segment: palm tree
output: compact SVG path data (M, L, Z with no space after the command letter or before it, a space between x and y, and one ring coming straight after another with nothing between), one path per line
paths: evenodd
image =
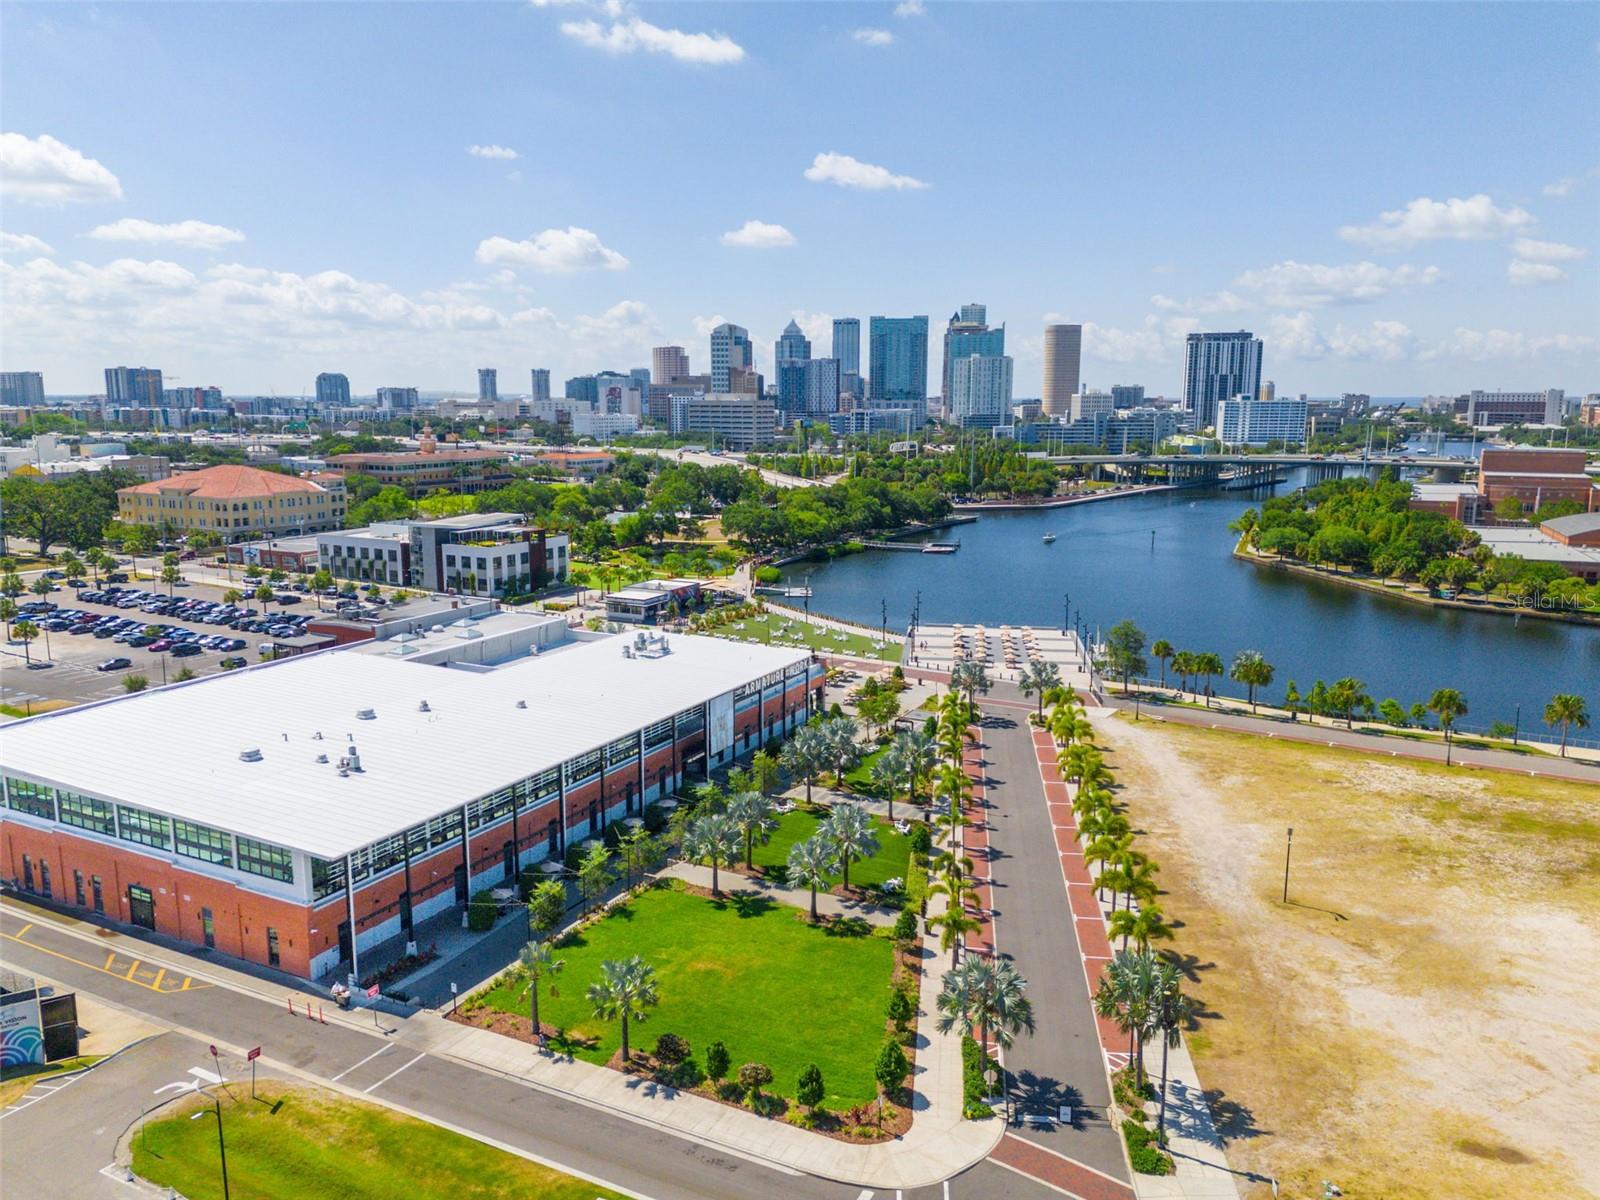
M1444 732L1447 751L1447 766L1451 761L1452 726L1457 717L1467 714L1468 708L1465 698L1458 690L1451 688L1442 688L1434 691L1428 702L1428 710L1436 714Z
M1158 989L1158 959L1150 952L1119 949L1107 967L1093 998L1093 1006L1097 1015L1113 1021L1129 1038L1129 1055L1135 1067L1136 1092L1144 1087L1143 1041L1151 1030Z
M900 761L901 748L892 741L871 764L870 777L874 789L888 801L888 818L892 823L894 819L893 807L896 796L907 774Z
M1165 673L1168 661L1172 659L1176 652L1170 642L1164 639L1158 639L1152 647L1151 652L1161 664L1161 687L1165 688Z
M951 673L950 685L953 692L964 692L969 706L973 705L977 694L988 694L992 684L982 663L969 660L965 660L955 664Z
M1213 678L1223 676L1226 670L1220 656L1210 652L1194 655L1193 672L1206 680L1205 691L1205 702L1208 708L1213 694L1211 684Z
M1122 938L1122 948L1126 948L1130 937L1139 950L1148 949L1151 940L1170 940L1173 935L1171 928L1164 922L1162 912L1154 903L1141 905L1137 912L1127 908L1112 913L1109 924L1109 936Z
M982 931L982 922L971 915L962 906L952 905L942 913L928 918L927 923L929 930L939 930L941 951L950 950L952 969L957 965L959 952L964 936Z
M1243 650L1235 654L1229 674L1232 679L1247 686L1249 702L1254 712L1256 709L1256 687L1270 685L1274 674L1274 668L1259 651Z
M1581 729L1589 727L1590 719L1584 699L1581 695L1567 693L1555 695L1544 709L1543 722L1550 726L1560 726L1562 730L1560 757L1566 757L1568 734L1571 727L1575 726Z
M32 641L40 635L40 627L30 620L21 620L14 623L11 628L11 636L13 640L21 641L24 647L25 655L25 666L31 666L31 657L30 646Z
M713 873L712 890L713 896L720 895L719 867L735 860L739 856L742 840L741 831L726 814L714 813L695 820L685 831L682 844L682 854L693 862L709 864Z
M16 620L19 610L15 601L7 596L0 596L0 620L3 620L6 626L6 637L10 639L12 622Z
M820 725L820 733L829 764L834 770L836 785L842 789L846 775L862 757L862 748L856 737L860 729L853 719L846 717L836 717Z
M946 975L936 1003L939 1014L934 1025L942 1034L957 1030L964 1036L973 1036L975 1028L980 1046L986 1054L992 1032L997 1048L1008 1050L1019 1032L1034 1033L1035 1023L1030 1001L1025 996L1027 983L1010 960L971 956Z
M1043 709L1045 692L1060 685L1061 677L1059 666L1053 662L1040 659L1031 659L1021 672L1018 681L1022 693L1026 698L1037 692L1039 696L1038 711L1037 715L1041 724L1043 723Z
M621 961L605 961L601 963L602 980L588 986L587 993L595 1018L603 1020L621 1020L621 1057L625 1068L630 1058L629 1028L630 1020L641 1022L647 1019L648 1011L659 1002L658 985L653 968L637 955Z
M852 859L866 859L877 853L880 844L873 831L871 818L864 808L855 804L841 803L835 805L821 831L834 847L842 868L844 888L849 889L849 869Z
M939 760L939 752L933 737L919 728L898 733L892 743L896 748L899 763L906 776L908 801L916 804L920 783L931 775Z
M831 875L838 869L838 857L833 845L826 836L819 833L791 845L787 858L787 881L792 886L804 886L810 889L810 915L813 922L818 921L817 900L818 889L828 887Z
M1345 677L1336 681L1326 692L1326 703L1331 706L1334 712L1345 717L1348 729L1353 727L1353 714L1356 709L1370 702L1364 683L1353 677Z
M1189 690L1187 686L1189 676L1195 673L1195 655L1185 650L1177 650L1172 656L1172 668L1179 682L1179 691L1180 695Z
M806 798L808 805L812 798L812 787L827 764L826 749L818 727L808 725L797 731L783 746L780 756L780 762L790 777L802 780L806 788Z
M749 762L748 773L754 790L768 796L776 789L779 765L776 757L765 750L757 750Z
M530 940L519 951L519 963L529 976L530 1014L533 1033L540 1047L545 1044L539 1013L539 983L542 978L558 974L565 967L565 960L555 958L551 944L542 940Z
M953 844L957 830L971 823L963 811L971 790L971 782L966 773L955 767L942 765L935 787L935 795L947 801L945 810L935 817L934 823L942 832L942 837Z
M772 800L758 792L739 792L728 801L726 815L743 837L746 870L753 870L753 846L758 841L764 845L770 841L772 833L779 827Z
M1164 961L1158 964L1155 974L1155 994L1151 1014L1152 1031L1162 1037L1162 1057L1160 1097L1157 1132L1158 1140L1164 1132L1164 1121L1167 1097L1168 1051L1181 1045L1181 1035L1184 1028L1191 1023L1198 1012L1198 1004L1181 991L1182 974L1174 964Z

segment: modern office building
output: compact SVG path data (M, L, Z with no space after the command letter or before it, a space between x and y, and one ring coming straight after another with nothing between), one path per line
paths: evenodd
M0 867L13 887L116 922L310 979L361 974L361 957L387 943L413 939L418 923L465 907L474 892L512 881L520 871L565 849L802 724L821 704L822 667L805 651L693 636L569 636L563 619L495 613L430 630L218 675L12 723L7 726ZM471 669L438 669L435 664L460 660ZM491 644L501 651L490 659L473 653Z
M430 521L383 522L356 529L325 532L317 536L318 563L337 578L424 591L498 598L526 594L555 582L565 581L569 572L569 537L529 525L516 513L469 514Z
M595 376L589 375L570 378L565 381L564 394L567 399L586 403L592 407L598 403L598 384Z
M774 367L778 390L777 407L785 419L806 413L806 368L811 359L811 344L795 321L791 320L775 343L774 352Z
M975 353L955 360L951 373L949 389L945 398L950 422L962 428L988 428L1007 423L1012 403L1013 361L1009 356L986 356Z
M419 450L412 452L356 452L331 456L328 460L330 467L342 472L354 472L371 476L383 484L401 487L409 496L419 497L437 489L469 494L505 486L516 478L505 452L483 449L440 449L430 427L425 425L419 440Z
M1541 392L1512 392L1475 390L1457 397L1453 403L1457 419L1475 427L1527 424L1559 425L1565 421L1569 411L1564 389L1548 389Z
M1103 413L1108 414L1115 411L1115 400L1111 392L1099 390L1083 389L1071 398L1069 409L1071 420L1077 420Z
M869 406L899 407L920 403L926 413L928 322L927 316L900 318L873 316L869 319Z
M497 369L493 368L478 368L478 398L480 403L492 404L498 402Z
M1060 417L1069 415L1072 396L1079 392L1081 380L1082 326L1070 324L1046 325L1044 333L1042 392L1041 402L1045 416Z
M594 450L543 450L533 457L538 465L554 469L567 478L576 481L589 482L613 469L616 463L616 456L609 452Z
M730 323L725 323L713 329L710 335L711 393L724 394L733 392L731 372L753 370L753 349L747 329Z
M954 365L956 361L975 355L990 358L998 358L1005 355L1005 330L1003 325L991 330L986 323L986 305L967 304L951 317L944 335L941 395L947 409L951 409Z
M1218 402L1216 418L1216 435L1223 444L1233 446L1262 446L1274 441L1302 445L1308 440L1308 406L1306 400L1290 398L1272 399L1258 398L1252 394L1243 394Z
M44 404L45 396L41 372L0 372L0 405L27 407L38 407Z
M347 502L342 479L330 476L306 478L240 465L219 465L117 490L119 520L125 524L152 527L166 537L195 532L215 533L225 541L245 540L278 534L304 534L343 526Z
M1125 454L1140 448L1154 450L1179 433L1181 416L1174 410L1143 407L1129 410L1100 411L1080 419L1064 423L1056 422L1017 423L1015 437L1019 443L1035 445L1057 452L1073 447L1091 447L1108 453Z
M536 404L550 399L550 371L545 368L532 368L530 379L531 384L530 397L530 403Z
M162 373L160 369L140 367L114 367L105 369L106 397L106 406L161 407L163 402Z
M859 318L837 318L832 323L832 357L839 359L841 375L860 375L860 346L861 324Z
M376 391L377 406L380 412L387 414L401 413L406 414L416 411L420 403L418 389L411 387L379 387Z
M1517 447L1513 449L1485 448L1479 458L1478 492L1481 512L1491 512L1503 499L1518 499L1529 512L1548 504L1564 500L1580 504L1584 512L1600 511L1600 483L1585 472L1585 452L1579 449Z
M705 438L715 446L736 450L746 450L771 442L775 432L775 408L771 399L764 396L714 393L707 395L674 396L671 401L670 433Z
M1113 399L1113 405L1115 409L1119 410L1143 407L1145 400L1145 385L1114 385L1110 388Z
M654 348L652 352L651 383L666 385L676 379L690 374L690 362L688 354L682 346L672 345Z
M335 407L339 408L348 407L351 403L349 382L347 376L341 373L325 373L318 374L315 381L315 392L316 402L319 408Z
M1217 425L1219 403L1241 396L1260 397L1263 343L1247 330L1227 333L1191 333L1187 335L1182 408L1191 415L1192 428L1196 431Z

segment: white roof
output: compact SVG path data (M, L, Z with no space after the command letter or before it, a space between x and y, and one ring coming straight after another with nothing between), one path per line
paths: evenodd
M220 675L9 724L3 738L3 766L70 790L80 790L331 859L551 767L810 656L807 652L707 637L669 635L670 653L656 657L623 657L632 637L603 638L486 671L469 671L337 650ZM364 770L341 778L336 763L354 744ZM261 762L241 761L246 749L260 749Z
M1481 541L1497 554L1513 554L1530 561L1547 561L1561 563L1600 563L1600 549L1562 543L1534 528L1503 527L1477 528Z

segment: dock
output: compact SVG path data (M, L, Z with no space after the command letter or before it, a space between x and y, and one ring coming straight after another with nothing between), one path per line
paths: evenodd
M952 542L929 542L925 543L898 541L863 540L858 543L866 548L872 549L941 554L955 553L960 547L959 540Z

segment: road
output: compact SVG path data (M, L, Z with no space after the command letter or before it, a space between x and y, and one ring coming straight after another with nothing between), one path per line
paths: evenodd
M869 1200L871 1190L804 1176L679 1137L674 1132L431 1053L414 1023L438 1019L427 1014L382 1021L391 1034L308 1020L255 996L206 981L204 963L124 937L106 943L67 932L8 901L0 905L0 963L100 997L240 1060L247 1049L260 1044L264 1068L388 1104L651 1200L746 1200L750 1197L794 1197L800 1200ZM147 1076L126 1079L115 1061L75 1082L70 1096L49 1097L35 1117L13 1116L26 1131L60 1104L86 1105L65 1128L74 1129L74 1152L80 1128L101 1131L82 1156L96 1169L108 1162L115 1137L131 1120ZM1058 1195L998 1165L983 1163L938 1187L904 1194L917 1200L981 1200L997 1196L1042 1200ZM3 1130L8 1178L51 1180L60 1144ZM97 1195L92 1189L63 1191L58 1181L38 1191L20 1190L19 1195ZM175 1063L163 1060L154 1074L170 1073Z

